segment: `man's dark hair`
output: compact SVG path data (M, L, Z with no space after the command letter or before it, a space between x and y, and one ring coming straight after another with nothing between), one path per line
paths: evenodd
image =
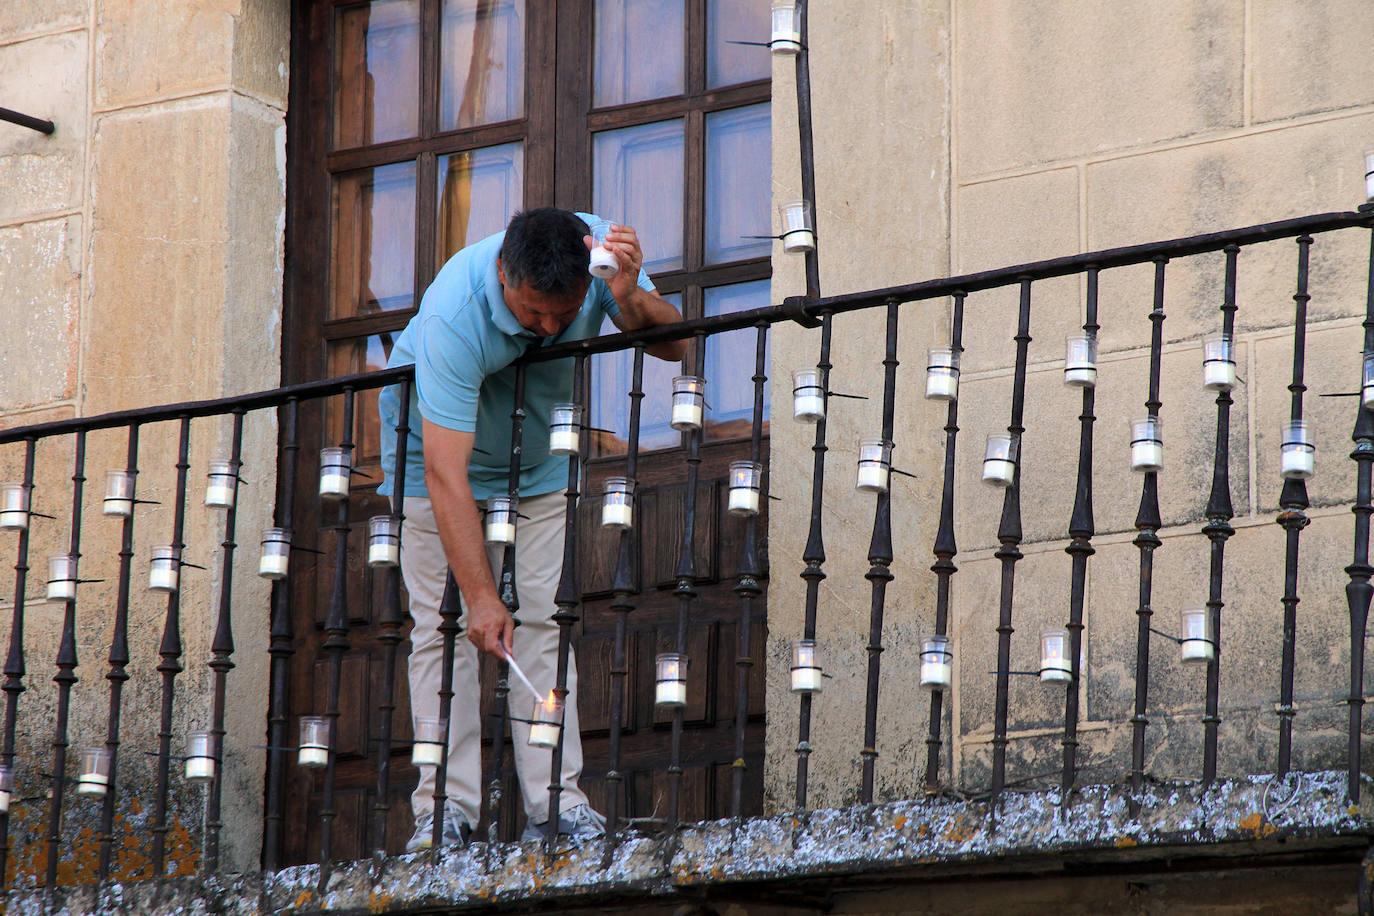
M572 212L547 206L518 212L511 220L506 230L500 254L501 261L507 282L513 286L527 285L542 293L558 296L579 295L588 281L589 252L583 240L590 228Z

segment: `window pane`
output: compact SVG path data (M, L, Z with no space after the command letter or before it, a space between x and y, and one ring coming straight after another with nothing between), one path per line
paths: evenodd
M328 360L330 377L349 374L375 371L385 368L397 331L331 343ZM376 388L357 392L355 396L355 427L354 434L356 462L360 464L374 464L379 461L381 431L378 410L378 398L382 389ZM327 437L331 443L339 441L342 431L342 399L330 397L328 405ZM375 486L375 481L359 481L363 484Z
M753 376L757 335L757 329L748 328L708 337L705 357L707 386L706 438L711 439L751 436L753 405ZM726 314L769 305L770 280L760 280L709 289L704 290L704 311L707 316ZM763 431L767 436L771 382L765 382L764 392Z
M595 14L595 107L602 107L684 94L685 89L684 77L685 0L597 0Z
M708 88L712 88L770 78L771 74L771 54L769 48L729 43L741 41L767 42L771 37L770 16L770 0L708 0L708 25L707 74Z
M525 0L445 0L443 8L440 104L440 130L449 130L521 118L524 113L524 73Z
M333 276L330 318L340 318L413 306L415 235L415 165L410 162L354 171L336 176L333 199L332 265Z
M590 425L609 432L592 432L590 455L595 456L624 454L627 450L630 402L628 395L632 384L633 350L592 356ZM680 434L670 427L672 378L682 372L681 365L660 360L646 354L643 367L643 388L646 394L641 402L640 445L640 451L676 447L680 442ZM618 328L607 318L601 330L602 335L618 333ZM662 297L681 309L681 294L667 294Z
M418 0L375 0L371 3L340 10L337 15L335 63L337 94L335 102L335 146L352 147L416 136L418 129L420 45Z
M683 265L684 123L681 119L598 133L594 136L593 209L598 216L635 227L645 255L644 269L651 273L679 268Z
M459 249L505 228L510 218L521 206L523 186L523 147L520 142L494 147L440 156L437 160L438 175L437 232L437 262L440 266Z
M706 259L709 264L770 255L772 241L767 238L750 239L749 235L770 236L771 162L770 104L764 104L708 114L706 121Z

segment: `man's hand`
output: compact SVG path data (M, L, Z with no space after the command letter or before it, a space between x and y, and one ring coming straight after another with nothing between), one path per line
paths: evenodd
M606 248L615 255L620 265L619 274L607 283L610 290L620 308L620 313L612 318L614 324L622 331L633 331L681 322L682 316L678 309L663 298L638 286L638 276L643 263L643 254L636 232L632 227L613 224L607 236ZM687 340L681 339L646 346L647 353L660 359L672 362L680 361L686 353ZM589 248L594 244L589 234L584 239Z
M643 253L636 232L632 227L612 224L605 241L604 247L616 256L619 266L619 271L616 276L607 282L609 288L616 301L624 309L638 289L638 275L643 263ZM594 246L594 240L588 235L583 238L590 251Z
M468 638L478 649L502 659L506 658L506 649L512 645L515 622L505 605L499 599L493 600L489 599L469 604L467 610Z

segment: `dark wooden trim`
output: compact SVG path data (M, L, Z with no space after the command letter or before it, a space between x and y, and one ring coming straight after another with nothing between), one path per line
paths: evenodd
M766 81L757 81L702 92L698 95L684 95L597 109L587 114L587 128L594 132L682 117L691 111L711 112L771 101L771 84Z
M526 138L527 119L521 119L478 126L434 135L430 138L397 140L371 146L350 148L329 152L324 166L333 173L410 161L425 153L440 155L519 141Z
M699 97L705 90L706 85L707 29L707 0L686 0L685 17L685 39L684 43L685 63L685 85L688 97Z
M424 0L420 12L420 60L418 124L420 138L426 140L435 136L438 131L441 63L442 15L442 0Z
M555 174L554 204L565 209L589 211L591 207L591 139L587 122L587 112L591 106L593 76L591 67L594 9L592 0L558 0L557 13L556 86L556 126L558 167Z

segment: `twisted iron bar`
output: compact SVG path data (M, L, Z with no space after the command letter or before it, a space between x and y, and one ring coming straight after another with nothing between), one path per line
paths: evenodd
M25 691L24 622L30 536L29 526L25 525L19 532L17 539L14 592L9 643L4 670L5 711L3 741L0 757L13 774L15 769L17 716L19 696ZM22 484L32 506L32 498L36 445L36 439L31 436L24 439L23 475ZM0 813L0 886L8 886L9 830L10 812Z

